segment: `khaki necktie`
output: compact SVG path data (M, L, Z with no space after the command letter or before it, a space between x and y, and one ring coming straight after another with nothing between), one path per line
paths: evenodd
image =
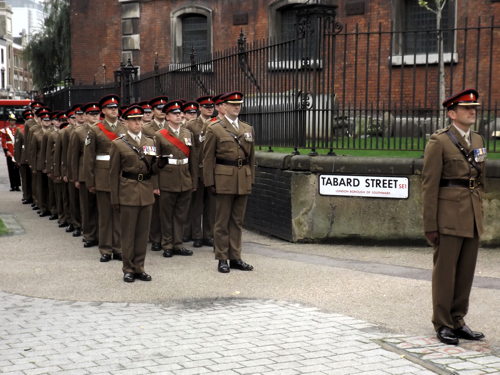
M464 139L468 147L472 146L471 145L469 137L466 133L464 136Z
M232 125L235 129L237 131L239 131L239 127L237 122L235 120L234 122L233 120Z

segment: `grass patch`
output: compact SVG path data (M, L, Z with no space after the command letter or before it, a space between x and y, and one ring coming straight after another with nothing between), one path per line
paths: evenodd
M7 228L1 219L0 220L0 236L3 235L8 234L9 232Z

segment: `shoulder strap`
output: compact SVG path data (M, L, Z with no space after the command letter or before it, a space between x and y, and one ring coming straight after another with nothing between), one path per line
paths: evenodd
M166 129L162 129L161 131L160 129L160 133L163 137L177 148L187 156L185 157L189 157L190 153L190 150L188 146L187 146L177 138L169 134L169 133Z
M456 137L452 132L448 131L446 133L452 142L461 152L464 156L466 160L470 165L472 167L477 170L478 174L478 178L480 177L481 173L481 169L469 152L461 145Z

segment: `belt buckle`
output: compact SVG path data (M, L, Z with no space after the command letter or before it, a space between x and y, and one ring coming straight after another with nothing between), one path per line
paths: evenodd
M243 165L243 159L239 158L238 160L237 158L237 164L238 168L241 168Z
M177 159L176 162L177 165L182 165L183 160L181 159Z
M475 183L476 179L474 178L470 178L469 181L469 188L470 190L474 190L475 186Z
M137 180L139 181L143 181L144 179L144 175L141 173L137 175Z

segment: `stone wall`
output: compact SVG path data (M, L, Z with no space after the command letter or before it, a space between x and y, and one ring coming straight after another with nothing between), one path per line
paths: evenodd
M424 243L423 234L421 194L421 172L423 163L423 159L332 156L317 156L313 157L302 155L295 156L275 153L257 152L257 173L253 193L249 199L245 224L248 228L260 231L292 242L307 241L330 241L334 242L351 240L389 243L413 242ZM323 196L319 195L318 177L321 174L366 175L407 177L409 181L409 199L394 199L332 196ZM481 244L488 246L500 246L500 160L489 160L487 166L486 196L484 202L486 225Z

